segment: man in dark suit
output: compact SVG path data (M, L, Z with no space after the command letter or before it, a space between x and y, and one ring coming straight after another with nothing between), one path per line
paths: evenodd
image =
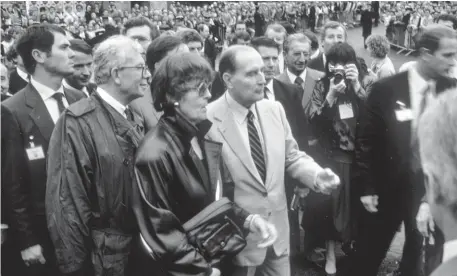
M360 229L356 242L356 250L349 264L349 272L345 275L377 275L378 268L384 258L392 240L402 222L405 224L406 241L404 246L402 260L399 270L395 275L410 276L421 275L421 254L423 239L416 225L416 215L420 226L424 224L430 225L433 219L426 203L420 203L425 191L417 138L417 129L418 121L427 103L433 100L435 94L456 85L456 80L445 77L454 65L457 54L457 37L453 30L439 25L425 30L418 43L421 55L417 65L409 70L379 81L373 85L373 89L367 100L366 108L362 109L356 137L354 173L354 185L361 188L360 200L366 210L362 214ZM443 241L436 240L436 247ZM429 235L427 229L422 231Z
M323 53L320 53L317 57L309 61L308 68L310 68L321 72L325 72L325 67L326 59L325 54L334 44L342 42L346 42L347 38L347 33L345 27L341 23L333 21L328 21L323 27L321 33L321 44L323 48Z
M277 65L279 52L279 45L273 40L263 36L252 39L251 44L259 53L263 60L265 65L264 74L266 83L265 88L265 97L270 100L280 102L284 108L285 114L291 128L292 133L298 144L300 149L304 151L308 151L308 137L309 133L307 132L305 115L301 106L301 102L303 91L298 85L289 82L283 82L275 78L275 69ZM298 210L288 210L290 227L291 253L292 257L300 251L300 231L298 217ZM295 188L299 183L287 175L285 176L286 198L288 203L291 203L294 193ZM304 193L310 192L306 190Z
M209 60L211 65L214 70L215 67L215 62L217 54L217 51L215 42L212 38L208 37L210 36L209 28L208 25L204 24L199 24L201 25L198 25L197 29L200 35L203 39L204 40L203 53L205 57Z
M455 275L457 268L457 231L457 214L454 207L457 206L457 159L456 137L457 127L457 113L455 107L457 100L457 91L455 88L445 92L439 96L437 101L431 104L424 113L421 118L418 132L420 144L420 150L422 161L423 170L428 182L427 197L430 208L437 225L443 230L445 239L443 262L430 276Z
M74 51L75 55L73 58L73 62L74 72L70 75L65 77L62 84L65 88L69 90L73 90L84 93L88 98L96 89L96 85L93 83L89 83L92 75L92 66L93 60L92 51L92 47L88 45L85 41L78 39L74 39L70 41L70 48Z
M17 43L17 50L24 62L24 66L31 77L28 85L2 104L1 112L2 142L2 157L5 162L2 173L2 187L8 202L11 236L14 241L13 250L7 254L21 254L23 262L27 267L13 267L8 269L9 274L2 270L2 275L38 275L48 276L57 275L57 269L54 250L47 230L44 204L46 183L46 159L49 140L55 124L61 113L68 105L84 97L82 93L63 89L62 84L63 77L73 72L73 52L63 30L58 26L47 24L40 24L29 27Z
M11 94L14 94L25 87L28 84L29 80L29 76L24 67L24 65L22 59L17 53L13 46L10 51L11 51L10 56L11 54L15 60L16 58L16 62L17 64L16 69L11 72L9 79L9 89Z

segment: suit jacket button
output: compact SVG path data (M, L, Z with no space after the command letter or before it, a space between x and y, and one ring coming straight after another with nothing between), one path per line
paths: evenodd
M123 164L126 166L128 166L130 163L129 159L125 158L123 161Z
M226 245L224 241L223 240L220 244L220 245L222 248L226 246L224 245Z
M264 192L262 193L263 197L267 197L268 195L268 193L266 192Z

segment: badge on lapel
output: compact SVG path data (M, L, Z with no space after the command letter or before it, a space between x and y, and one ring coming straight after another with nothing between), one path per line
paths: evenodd
M395 113L397 121L403 122L412 120L413 118L413 114L411 109L410 108L406 108L406 105L403 103L399 101L396 101L396 103L399 107L399 109L395 110Z
M46 158L45 157L44 152L42 146L35 146L34 142L33 141L34 136L30 136L29 139L30 139L29 144L29 148L26 148L26 151L29 161L37 160Z

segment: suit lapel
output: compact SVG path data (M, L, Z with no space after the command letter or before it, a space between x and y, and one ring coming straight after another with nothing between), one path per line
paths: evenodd
M311 98L313 91L315 82L313 76L310 74L312 74L309 69L305 69L307 70L306 75L303 92L302 103L302 107L305 108Z
M389 87L396 93L396 97L393 97L394 101L393 106L393 114L391 114L396 126L397 139L400 141L399 145L405 145L400 147L405 150L407 155L404 156L409 156L410 151L411 137L412 120L409 120L401 122L397 120L396 116L395 111L400 109L398 102L404 104L406 109L411 109L412 111L412 106L410 97L409 76L408 71L407 71L400 75L399 74L397 80L392 81L393 84L395 84L395 87Z
M226 104L225 105L225 110L220 114L225 114L221 119L221 123L218 127L219 131L229 146L242 163L253 178L259 183L263 186L263 182L260 178L259 174L254 172L258 171L257 170L253 161L249 153L250 151L240 140L241 134L238 129L237 122L236 122Z
M54 128L54 123L45 104L43 100L36 89L29 83L26 88L27 90L25 94L26 100L25 98L26 104L31 110L29 117L30 116L31 121L37 126L41 134L46 141L49 142L52 132Z
M259 122L261 130L261 134L263 138L266 154L265 152L266 175L265 187L269 186L274 175L272 174L277 170L273 167L278 165L276 161L275 163L274 157L270 149L272 149L277 146L274 140L275 137L278 137L274 127L272 127L272 115L270 110L264 107L266 105L256 104L256 108L259 119Z
M223 144L211 141L205 139L203 142L203 151L205 156L205 160L207 164L208 171L209 177L209 183L211 194L215 195L216 191L216 184L218 180L219 176L220 167L220 163L222 152L222 145Z

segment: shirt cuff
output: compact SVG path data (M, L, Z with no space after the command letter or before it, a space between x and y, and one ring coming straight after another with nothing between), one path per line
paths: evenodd
M250 214L246 219L243 225L244 228L247 229L251 230L251 227L253 222L256 217L259 217L259 215L255 214Z
M313 190L316 192L321 192L321 189L317 182L318 174L324 170L322 167L321 169L316 171L315 173L313 186Z

